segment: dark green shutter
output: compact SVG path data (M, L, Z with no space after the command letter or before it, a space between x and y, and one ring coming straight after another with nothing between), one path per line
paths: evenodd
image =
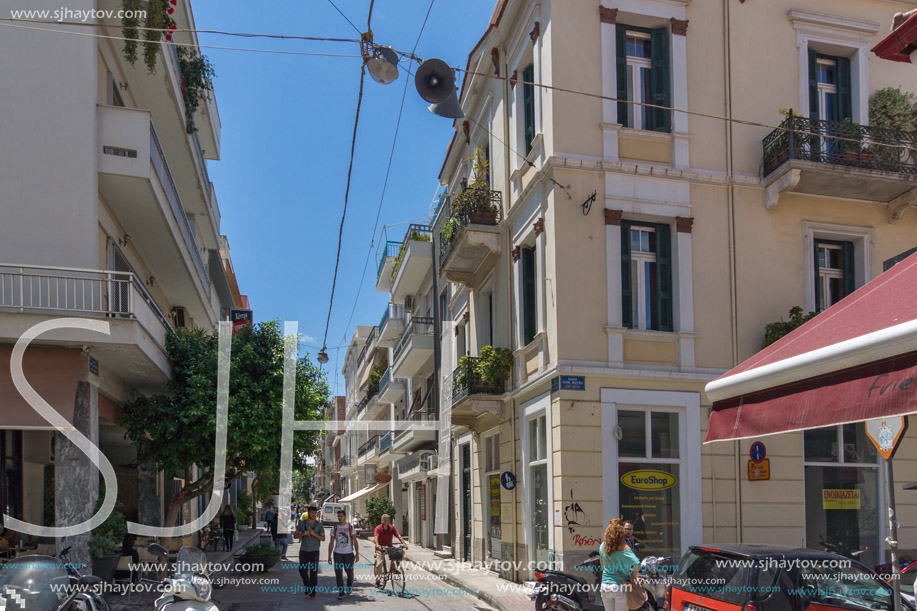
M672 277L670 226L665 224L658 224L655 226L656 232L656 265L657 301L656 306L658 314L658 331L673 331Z
M626 27L618 23L615 30L616 36L616 64L617 72L616 76L617 86L617 97L619 100L617 107L618 123L622 125L627 125L627 87L626 35Z
M844 271L843 269L844 291L844 297L850 295L855 289L854 248L852 243L848 242L842 242L842 252Z
M523 339L523 345L527 345L533 341L536 331L536 311L535 270L535 262L534 249L530 248L521 248L522 275Z
M651 30L651 91L652 99L647 101L658 106L670 107L670 79L668 41L668 30L664 28ZM670 131L670 111L662 108L651 108L651 129L655 131Z
M809 117L815 119L819 119L818 96L818 76L817 53L809 48L808 53L809 85L809 104L810 108Z
M622 326L626 328L633 328L632 296L631 291L631 259L630 254L631 234L631 224L624 220L621 224L621 250L622 312Z
M838 105L838 120L852 119L851 71L850 70L850 59L838 56L837 61L837 71L838 93L837 97Z
M814 258L815 280L815 309L817 312L821 312L822 292L822 285L820 273L819 274L820 267L818 258L820 242L816 241L814 245Z
M534 73L533 66L529 65L523 72L523 92L524 122L525 154L528 155L532 148L532 144L535 134L534 84L529 84L534 82Z

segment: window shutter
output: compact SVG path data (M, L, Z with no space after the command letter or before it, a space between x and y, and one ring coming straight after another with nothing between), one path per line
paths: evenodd
M534 85L529 83L534 83L534 70L532 64L523 70L523 81L527 84L523 84L524 127L525 147L525 154L528 155L532 148L532 143L535 133L534 94Z
M616 69L617 97L620 101L617 104L618 123L622 125L627 125L627 116L628 104L622 100L627 100L627 73L626 50L626 27L620 24L615 25L616 43Z
M838 115L839 120L852 119L851 71L850 70L850 58L838 57L837 62L838 90L838 94L837 98L838 104Z
M815 285L815 309L817 312L821 312L822 294L822 284L819 272L820 268L818 258L820 241L815 241L814 248L814 255Z
M626 221L622 221L620 226L621 230L621 263L622 267L621 272L622 285L621 289L622 299L622 326L626 328L633 328L632 296L631 291L631 271L630 240L631 224Z
M855 277L854 248L852 243L848 242L842 242L842 251L844 271L843 274L845 297L851 294L855 289Z
M666 28L651 30L651 103L666 107L670 106L670 87L668 41L669 34ZM651 129L655 131L670 131L669 121L670 111L660 108L651 108Z
M521 251L523 283L523 344L527 345L534 339L536 324L536 312L535 269L534 249L528 248L522 248Z
M660 331L673 331L672 281L670 226L665 224L656 224L656 231L656 262L657 301L656 306L658 314Z
M808 48L809 88L809 102L810 110L809 115L811 119L819 119L818 96L818 77L817 54L814 50Z

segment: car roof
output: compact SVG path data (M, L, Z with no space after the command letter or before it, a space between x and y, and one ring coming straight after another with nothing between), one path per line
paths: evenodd
M787 546L756 544L723 544L690 546L691 551L697 550L715 553L721 553L750 558L771 558L775 557L786 558L803 558L840 560L849 560L842 556L828 552L806 548Z

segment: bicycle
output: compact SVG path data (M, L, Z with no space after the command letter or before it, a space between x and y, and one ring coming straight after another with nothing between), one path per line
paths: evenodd
M383 572L376 580L375 584L377 589L384 591L387 584L391 584L392 592L401 597L404 593L406 582L403 567L404 548L398 544L394 546L385 546L381 547Z

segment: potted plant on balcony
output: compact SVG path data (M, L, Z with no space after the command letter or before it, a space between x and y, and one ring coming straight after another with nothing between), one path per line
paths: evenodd
M880 144L894 144L888 140L899 140L904 144L914 144L914 133L917 129L917 96L909 92L903 92L900 87L888 87L875 91L869 98L869 122L871 127L891 132L879 135ZM880 160L892 163L906 162L917 157L917 149L900 146L880 146L874 146L871 152Z
M369 376L369 383L367 387L367 396L371 397L378 393L381 379L384 374L384 369L379 367L371 369Z
M489 162L485 153L482 148L476 148L474 153L467 159L472 162L473 170L472 181L453 198L452 208L454 216L461 214L465 215L468 223L477 224L494 225L499 211L492 201L489 177Z
M870 161L872 156L870 152L865 149L866 142L864 137L866 132L865 128L858 123L853 121L848 116L833 133L836 149L839 153L841 161L846 165L862 166Z
M505 348L496 348L488 345L481 348L478 364L481 381L485 384L501 385L504 384L509 375L513 362L513 356L511 351Z

